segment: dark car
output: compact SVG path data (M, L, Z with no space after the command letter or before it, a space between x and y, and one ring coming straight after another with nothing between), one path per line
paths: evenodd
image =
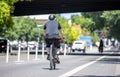
M1 38L0 39L0 54L2 52L6 53L7 47L7 39Z

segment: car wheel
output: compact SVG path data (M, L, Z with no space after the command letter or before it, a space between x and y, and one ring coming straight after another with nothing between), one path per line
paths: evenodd
M87 51L84 49L83 52L84 53Z
M75 50L72 50L72 52L75 52Z

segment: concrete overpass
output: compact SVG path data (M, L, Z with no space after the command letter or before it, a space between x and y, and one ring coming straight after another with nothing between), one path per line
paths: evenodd
M15 10L13 15L16 16L32 15L43 14L58 13L64 13L79 12L89 12L96 11L111 10L120 10L120 0L33 0L30 2L25 1L21 2L17 2L15 5Z

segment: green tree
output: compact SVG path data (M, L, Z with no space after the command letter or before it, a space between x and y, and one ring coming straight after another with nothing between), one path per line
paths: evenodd
M9 28L13 27L13 23L14 24L12 19L12 15L14 12L14 8L15 8L14 4L19 1L32 1L30 0L0 0L0 36L4 37L2 36L4 36L4 32L6 32L6 29Z
M90 18L86 18L82 16L78 15L73 15L72 18L72 23L76 23L74 24L81 25L79 26L83 29L82 30L83 35L85 35L86 32L87 34L87 35L91 33L93 31L94 23Z
M64 35L64 41L66 42L70 42L70 38L68 36L71 30L71 28L69 24L68 25L68 20L64 18L59 16L60 15L56 15L56 18L57 20L60 24L62 28ZM72 38L72 37L71 36L71 38Z
M97 33L95 31L92 36L93 36L92 39L94 45L97 41L101 40L100 39Z
M16 0L0 0L0 34L1 36L3 32L4 34L4 30L7 28L9 28L13 26L13 22L11 17L11 13L15 12L14 11L14 3L18 1Z
M103 12L104 11L100 11L96 12L83 12L80 14L86 18L91 18L94 23L94 27L93 25L92 28L93 31L98 30L102 30L105 26L104 22L105 24L105 19L102 17L101 16Z
M82 32L81 27L78 25L74 25L76 24L72 25L71 31L70 35L72 36L72 42L78 40Z
M110 26L110 31L109 29L110 36L118 39L119 41L120 39L120 35L119 37L120 29L120 11L118 10L115 10L111 11L104 11L102 16L100 16L106 19L106 23L105 24L109 26Z
M68 20L64 18L59 16L60 15L56 15L57 19L62 27L62 28L64 35L65 39L63 40L67 43L71 43L76 40L78 40L78 38L80 34L80 30L76 30L78 29L81 27L77 26L73 27L72 25L68 24ZM79 28L78 28L78 27L79 27Z
M20 40L25 38L27 41L33 39L35 39L34 35L36 34L32 32L34 32L33 29L37 27L36 22L32 19L28 17L13 17L14 25L14 27L7 29L6 34L5 32L5 37L10 39L11 40L15 40L16 39Z

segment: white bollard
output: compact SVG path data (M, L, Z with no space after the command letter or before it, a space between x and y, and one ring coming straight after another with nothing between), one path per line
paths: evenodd
M68 53L71 53L71 49L72 48L68 47Z
M9 43L9 46L10 52L13 52L12 45L11 48Z
M6 63L8 63L9 55L9 41L7 41L7 47L6 58Z
M20 57L21 53L20 55L21 49L20 41L19 40L18 47L18 57L16 62L19 62L17 63L22 62L24 61L19 59L21 58Z
M90 50L92 50L92 45L90 45Z
M30 49L28 45L27 56L27 58L28 62L30 58L29 56L30 56L29 52L30 54Z
M66 48L66 44L65 43L64 52L64 56L66 56L66 52L67 52Z
M35 60L39 60L38 57L38 43L36 43L36 49L35 56Z
M44 58L44 43L42 43L42 58Z
M21 49L20 45L21 46L19 41L18 48L18 60L16 61L20 62L20 54Z

